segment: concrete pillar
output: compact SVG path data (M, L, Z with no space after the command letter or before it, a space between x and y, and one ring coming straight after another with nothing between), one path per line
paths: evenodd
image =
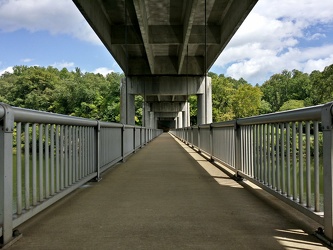
M205 95L203 94L198 94L197 97L197 123L198 125L205 124Z
M120 112L121 118L121 123L127 124L130 125L135 125L135 96L131 94L128 94L128 87L126 83L126 78L123 78L121 82L121 98L120 102L121 106L121 114Z
M149 112L149 119L150 117L149 126L151 128L156 128L155 122L156 124L155 119L155 117L154 112Z
M179 112L178 113L178 128L183 128L184 127L183 122L183 112L181 111Z
M197 95L197 123L198 125L212 123L212 90L211 79L210 77L206 77L206 81L204 77L203 81L204 89L204 93L200 94Z
M143 119L143 123L144 121L143 126L146 127L150 127L150 104L146 102L144 102L143 107L144 105Z
M206 77L207 81L206 79L207 83L205 92L206 98L205 96L206 102L206 119L205 123L208 124L213 122L212 115L212 86L211 79L210 77Z
M187 100L184 105L182 113L183 113L183 126L185 127L189 127L190 125L190 108L189 103Z

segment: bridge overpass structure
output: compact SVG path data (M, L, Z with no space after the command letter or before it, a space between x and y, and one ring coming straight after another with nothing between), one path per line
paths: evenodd
M191 1L165 0L73 0L125 73L122 83L122 123L111 123L18 108L0 102L0 224L1 246L16 249L92 249L118 248L123 249L222 249L281 249L285 248L306 249L327 249L314 235L333 246L333 102L303 109L215 123L211 123L211 85L207 72L257 1L253 0L195 0ZM144 96L144 126L134 126L134 95ZM188 95L197 95L198 107L198 125L189 126ZM169 135L160 130L161 121L169 124ZM281 202L289 206L282 209Z
M134 95L140 95L144 97L143 117L143 124L147 127L158 128L162 123L168 127L175 128L186 127L190 125L188 96L197 95L197 124L212 123L212 109L211 80L206 74L258 0L188 0L184 1L174 0L109 0L97 1L73 0L76 5L91 26L124 72L126 77L122 82L121 107L121 122L134 125Z

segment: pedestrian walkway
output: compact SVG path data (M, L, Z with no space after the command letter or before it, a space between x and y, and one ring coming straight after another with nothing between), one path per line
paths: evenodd
M18 228L24 236L9 249L41 249L160 249L298 249L327 249L315 237L304 232L307 228L302 218L292 219L290 212L283 210L285 206L274 200L267 202L270 198L259 190L252 192L230 178L191 149L165 133L131 156L125 162L106 172L99 183L89 183L65 198Z

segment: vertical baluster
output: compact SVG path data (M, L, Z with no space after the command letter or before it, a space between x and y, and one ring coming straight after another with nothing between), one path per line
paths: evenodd
M42 201L44 198L43 185L43 174L44 176L43 169L43 165L44 167L43 161L44 163L43 154L43 126L41 123L39 126L39 201Z
M267 136L266 140L267 144L267 160L268 164L267 169L268 167L267 175L268 173L267 180L268 178L267 184L268 186L272 186L272 180L271 178L272 174L271 175L272 170L271 153L271 148L270 141L271 143L270 136L270 124L267 124Z
M68 131L69 131L68 134L69 141L68 144L68 156L69 160L68 171L68 184L71 185L72 183L72 172L73 168L72 163L73 162L72 159L73 155L72 146L73 142L72 133L72 126L69 126Z
M306 205L309 209L311 206L311 171L310 150L310 122L307 121L306 124Z
M83 178L82 177L82 127L80 127L79 130L79 163L78 161L79 169L79 179Z
M17 181L17 213L18 215L22 214L22 163L21 156L22 158L21 149L21 141L22 127L21 122L20 122L16 124L17 137L16 138L16 152L17 150L16 157L17 161L16 165L17 169L16 177Z
M29 160L30 156L29 147L29 125L27 122L25 125L25 209L28 210L30 209L30 164Z
M274 134L274 127L275 127L273 123L271 126L271 152L272 168L271 170L272 174L272 178L271 176L272 182L272 189L276 190L276 181L275 158L275 151Z
M254 142L253 135L253 128L254 126L252 125L250 126L249 127L249 143L250 141L249 145L250 149L249 156L249 163L250 171L250 175L253 179L254 174L253 167L253 156L254 152L253 147L253 140Z
M75 126L73 126L73 136L72 134L73 139L72 144L73 160L72 177L72 183L75 183L76 181L76 177L77 161L77 150L76 152L77 146L76 148L77 142L77 134L76 136L77 127Z
M275 126L275 136L276 160L276 190L279 192L281 192L281 181L280 170L281 172L280 163L280 127L278 123L276 123Z
M49 171L50 173L49 158L49 124L45 125L45 197L48 198L49 198L50 194L50 177Z
M302 204L304 203L303 199L304 193L304 183L303 164L303 127L302 122L298 122L299 134L299 172L299 203Z
M61 190L64 189L65 184L64 171L64 152L65 149L64 148L65 145L64 140L64 127L65 126L61 125L60 130L60 188Z
M260 125L254 125L254 144L255 154L254 152L255 160L254 175L254 179L258 180L259 179L258 176L258 168L259 164L257 163L259 163L258 152L258 126Z
M69 163L68 154L68 126L65 126L64 146L64 168L65 166L64 173L64 183L65 187L68 187L68 168L69 170L68 161Z
M296 124L294 121L292 124L292 157L293 177L293 198L296 202L297 198L297 168L296 151Z
M33 124L32 127L32 205L35 206L37 205L37 163L36 156L37 152L36 145L36 124Z
M87 130L85 126L83 129L83 147L84 145L83 150L83 176L86 176L87 174Z
M265 141L264 135L265 133L263 125L259 124L261 125L257 125L258 127L257 132L258 130L258 156L259 154L258 164L259 166L258 175L260 182L266 183L265 176L265 163L264 165L265 158L265 147L264 149Z
M50 160L51 162L50 166L50 170L51 188L51 195L54 195L55 193L55 172L54 163L55 159L54 144L54 135L55 137L54 130L54 125L51 125L50 134Z
M261 126L260 124L260 128L262 132L262 135L260 140L261 142L261 150L263 151L262 156L262 169L263 167L262 175L262 179L265 184L269 183L268 182L267 173L268 173L267 160L267 134L266 136L267 130L267 126L266 124L262 124Z
M88 130L88 134L89 142L88 140L89 149L88 153L89 167L89 174L93 172L94 170L94 165L92 161L94 160L93 148L92 145L95 145L92 136L92 130L89 126ZM133 143L133 150L135 153L135 143ZM135 133L136 129L134 129L133 136L134 139L135 137Z
M60 161L61 163L60 156L61 152L60 137L60 125L57 125L56 128L56 162L56 168L55 172L56 178L56 187L55 191L58 192L60 191L60 180L61 182L60 173Z
M291 172L290 165L290 125L288 122L286 125L286 154L287 172L287 196L290 197L291 197L291 181L290 170Z
M317 121L315 122L314 123L314 190L315 200L315 204L314 209L315 207L315 212L319 212L320 210L320 190L319 185L320 187L319 174L319 135L318 131L319 126Z
M284 123L282 123L280 124L281 138L281 173L282 179L281 177L282 182L282 186L281 188L282 194L284 194L286 193L286 189L285 172L285 140Z

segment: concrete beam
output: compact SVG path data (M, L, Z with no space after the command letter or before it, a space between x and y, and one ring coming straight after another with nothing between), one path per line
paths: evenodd
M146 77L129 77L128 80L129 84L128 93L146 96L153 95L170 95L183 96L199 94L205 92L204 80L203 76L192 77L178 76L168 76L150 77Z
M157 95L159 96L153 95L146 95L145 100L145 101L149 103L152 102L160 102L158 101L165 102L185 102L187 99L186 95Z
M153 69L155 68L154 63L154 56L151 44L149 42L149 30L148 26L147 13L150 13L146 9L148 5L146 5L144 0L133 0L139 25L140 27L142 38L144 45L149 65L151 73L152 74L154 74L155 70Z
M179 102L155 102L151 104L151 111L156 112L178 112L183 111L185 103Z
M183 34L183 25L149 25L149 43L153 45L178 45L184 41ZM111 39L113 45L125 45L123 44L132 45L143 45L142 37L140 34L140 30L139 26L131 25L111 25ZM221 35L221 25L207 25L207 45L217 45L220 43ZM202 44L203 42L202 34L204 33L205 25L192 25L191 32L189 33L188 44L191 45L198 44ZM127 37L125 36L127 31Z
M113 56L115 60L125 72L124 67L126 64L126 55L125 51L122 46L110 46L112 43L111 39L110 32L112 33L112 27L107 16L106 16L101 4L100 5L100 1L73 0L73 1L82 14L98 36L100 38L104 45Z
M180 46L178 57L178 74L180 74L181 73L184 62L185 55L188 54L187 51L187 46L190 36L193 23L194 15L197 8L198 0L193 0L191 1L185 1L185 3L187 3L185 8L186 10L183 23L183 42Z
M156 112L154 113L156 117L161 118L171 118L173 119L177 117L178 116L178 112Z

